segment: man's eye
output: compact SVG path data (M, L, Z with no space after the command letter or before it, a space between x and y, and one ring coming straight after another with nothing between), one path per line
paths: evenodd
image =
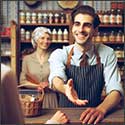
M85 23L84 26L89 27L93 26L92 25L91 23Z
M74 26L79 26L81 24L79 23L74 23Z

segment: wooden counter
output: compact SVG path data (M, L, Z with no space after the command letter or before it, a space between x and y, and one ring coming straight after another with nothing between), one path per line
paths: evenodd
M81 114L85 109L86 108L58 108L56 109L44 109L41 111L41 115L39 116L27 118L25 118L25 123L28 124L41 124L46 122L44 121L46 121L51 118L56 111L59 110L63 111L69 118L70 119L70 123L81 123L79 119ZM124 109L115 109L117 110L110 112L112 113L107 114L105 118L103 119L101 123L103 124L104 122L104 124L109 123L117 123L119 125L123 125L124 121Z

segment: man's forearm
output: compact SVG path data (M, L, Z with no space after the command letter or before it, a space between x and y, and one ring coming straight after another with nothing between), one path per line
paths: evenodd
M107 96L104 100L97 108L97 109L101 109L99 110L103 111L104 114L106 114L106 113L117 105L118 105L121 99L121 96L119 92L117 91L113 91L108 95Z
M65 86L64 82L61 78L57 77L54 77L53 80L53 85L56 90L64 94L65 94Z

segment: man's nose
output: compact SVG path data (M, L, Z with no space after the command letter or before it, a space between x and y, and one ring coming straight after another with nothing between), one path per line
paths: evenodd
M84 31L85 29L84 25L80 25L79 30L80 31Z

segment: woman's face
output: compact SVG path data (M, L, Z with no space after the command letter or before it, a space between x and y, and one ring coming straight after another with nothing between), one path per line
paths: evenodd
M93 35L94 31L93 24L93 17L87 14L80 14L82 13L79 14L75 16L73 25L72 30L73 35L75 39L75 42L80 45L84 45L87 41L91 41L91 39Z
M37 42L37 48L45 50L48 49L49 45L50 47L51 41L51 35L47 34L49 33L45 33L37 40L36 44Z

